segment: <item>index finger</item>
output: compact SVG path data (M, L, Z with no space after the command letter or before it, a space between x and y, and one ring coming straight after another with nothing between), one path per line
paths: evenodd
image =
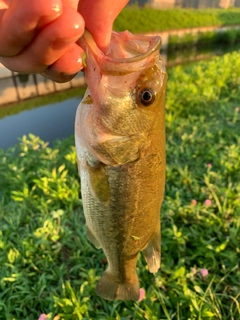
M62 0L41 0L37 1L25 0L12 0L10 1L5 1L5 5L8 8L0 10L0 56L10 57L18 54L33 40L39 29L50 22L58 18L62 11Z

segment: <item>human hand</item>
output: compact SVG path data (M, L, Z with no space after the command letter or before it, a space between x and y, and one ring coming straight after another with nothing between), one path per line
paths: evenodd
M0 36L0 61L10 70L27 73L40 73L45 72L50 78L60 81L68 80L66 75L72 75L83 67L80 60L82 49L75 43L84 31L84 21L80 14L69 5L65 4L60 0L40 0L36 1L26 0L0 0Z
M98 46L105 52L109 44L112 27L113 22L124 6L127 4L128 0L119 0L116 4L113 0L40 0L36 1L26 0L0 0L0 62L4 64L9 70L26 73L41 73L45 76L55 81L61 82L65 82L71 79L77 72L83 68L81 56L83 50L78 46L76 42L83 34L85 27L91 32Z

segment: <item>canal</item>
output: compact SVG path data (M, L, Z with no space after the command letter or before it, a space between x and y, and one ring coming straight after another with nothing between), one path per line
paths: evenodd
M4 117L5 118L0 119L0 147L5 149L18 143L19 138L30 133L40 137L43 140L51 143L57 139L63 139L71 135L74 131L74 125L76 109L81 99L73 98L63 101L46 105L29 110L23 111L19 113Z
M3 107L0 108L0 147L5 149L18 143L20 137L32 133L38 136L43 140L49 142L50 146L55 139L63 139L74 133L74 125L76 109L82 97L77 97L69 98L63 101L51 103L46 102L46 96L43 104L37 107L30 109L20 111L12 111L11 108L15 108L17 110L16 105ZM200 60L209 59L214 56L223 54L238 49L219 46L199 49L194 48L170 53L162 52L163 59L168 68L185 63L193 63ZM8 115L1 116L1 109L8 108Z

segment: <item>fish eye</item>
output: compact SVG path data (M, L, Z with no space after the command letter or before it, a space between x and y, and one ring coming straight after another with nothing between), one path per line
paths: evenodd
M145 88L140 91L139 91L138 95L139 101L140 101L142 105L147 106L151 105L154 101L155 99L155 95L154 91L150 88Z

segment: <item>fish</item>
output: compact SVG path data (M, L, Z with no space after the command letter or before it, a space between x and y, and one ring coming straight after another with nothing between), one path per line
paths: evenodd
M160 249L161 245L160 224L160 209L164 197L165 179L165 98L167 78L167 74L160 55L161 37L157 36L134 35L128 31L120 32L112 32L109 50L105 54L98 48L91 34L86 30L84 36L80 40L80 44L84 51L85 74L88 87L76 113L75 128L75 141L78 167L81 183L81 189L83 208L86 224L86 235L89 241L97 248L102 248L106 257L108 264L97 285L96 291L99 296L108 300L139 300L141 292L137 272L137 259L141 250L151 273L156 273L160 266Z

